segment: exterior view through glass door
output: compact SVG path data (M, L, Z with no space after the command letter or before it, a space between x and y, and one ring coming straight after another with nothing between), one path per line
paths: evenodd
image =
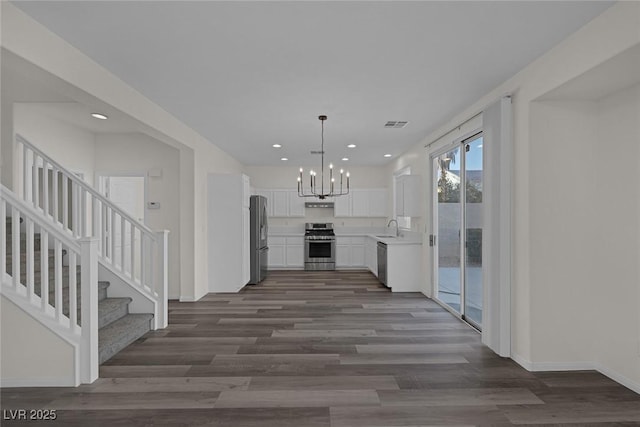
M437 293L437 299L448 306L465 320L481 329L482 317L482 198L483 164L482 157L483 139L480 133L462 142L458 147L433 157L435 194L433 218L435 234L433 241L435 249L434 264L434 277Z

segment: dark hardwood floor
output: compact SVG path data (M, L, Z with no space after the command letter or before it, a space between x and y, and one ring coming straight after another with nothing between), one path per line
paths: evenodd
M372 274L360 272L272 272L266 281L236 294L210 294L197 303L170 303L170 326L165 330L149 333L100 367L100 379L93 384L74 388L2 389L2 410L48 408L57 410L57 420L25 423L2 420L2 425L121 426L280 426L363 426L492 425L640 425L640 396L596 372L530 373L508 359L501 358L480 344L480 334L417 292L393 294L379 284Z

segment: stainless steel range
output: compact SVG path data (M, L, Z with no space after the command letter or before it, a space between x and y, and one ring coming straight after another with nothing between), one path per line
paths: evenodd
M304 254L305 270L335 270L335 264L336 242L335 234L333 228L333 223L305 223L305 237Z

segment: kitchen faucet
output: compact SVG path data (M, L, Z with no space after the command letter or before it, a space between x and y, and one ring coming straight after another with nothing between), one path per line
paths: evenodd
M391 226L389 225L393 222L395 222L396 226L396 237L399 237L399 227L398 223L396 219L392 219L388 222L387 227L387 228Z

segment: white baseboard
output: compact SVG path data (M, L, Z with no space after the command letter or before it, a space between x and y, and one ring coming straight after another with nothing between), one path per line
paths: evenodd
M185 297L181 296L179 299L180 302L195 302L197 301L194 297L190 296Z
M528 371L533 371L533 366L532 362L517 354L513 353L511 355L511 359L513 360L522 367Z
M596 362L533 362L529 361L517 354L513 354L511 358L526 370L532 372L569 371L592 370L596 371L637 393L640 394L640 383L629 378Z
M535 362L531 364L532 368L531 371L538 372L545 371L549 372L556 371L571 371L592 370L596 370L593 362L581 361L583 362Z
M75 387L78 385L72 377L46 377L42 378L4 378L0 379L0 388L21 387Z
M595 364L595 369L599 372L613 380L617 382L630 389L640 395L640 383L632 380L619 373L608 368L604 367L599 364Z

